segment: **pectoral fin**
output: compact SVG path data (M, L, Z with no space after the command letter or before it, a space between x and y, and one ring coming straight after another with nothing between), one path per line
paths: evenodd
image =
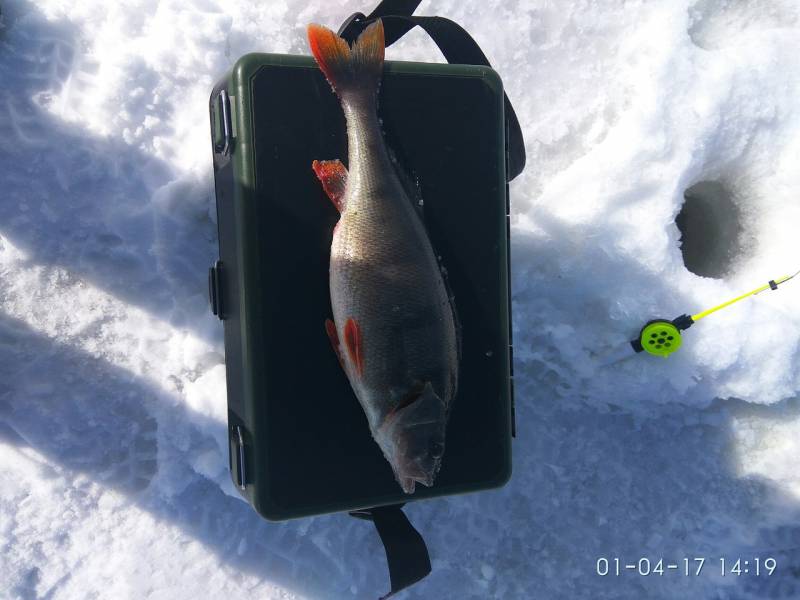
M326 319L325 324L325 328L333 349L342 368L344 368L343 358L342 357L340 344L336 327L334 323L331 319Z

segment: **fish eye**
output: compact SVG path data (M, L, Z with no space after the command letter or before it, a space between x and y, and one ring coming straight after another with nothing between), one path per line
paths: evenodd
M436 458L441 458L444 452L444 444L437 440L432 440L429 444L428 452L431 457Z

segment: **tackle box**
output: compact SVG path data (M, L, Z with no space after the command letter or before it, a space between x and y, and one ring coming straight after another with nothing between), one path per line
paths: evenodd
M386 61L379 96L379 113L387 145L404 177L419 189L428 233L447 273L461 327L462 349L458 389L447 428L444 462L432 488L419 485L413 496L404 494L371 434L364 414L332 349L323 324L331 315L328 279L330 242L338 215L311 168L312 160L340 159L347 165L345 122L339 102L312 57L253 53L240 58L214 88L209 103L219 240L219 260L208 273L212 311L223 321L226 359L230 469L235 486L262 517L275 520L372 507L502 486L510 477L513 404L509 283L507 152L502 82L490 67Z

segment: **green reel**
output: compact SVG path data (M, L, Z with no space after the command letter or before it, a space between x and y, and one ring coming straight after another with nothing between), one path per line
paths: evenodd
M682 344L681 332L692 326L695 322L744 299L758 294L768 289L777 290L778 286L800 275L800 270L792 275L781 277L757 288L721 304L699 313L692 315L684 314L671 321L663 318L651 320L642 328L637 338L629 342L622 350L610 355L605 364L610 364L626 357L632 348L635 353L646 352L655 356L667 357L679 349Z
M682 344L682 340L680 330L672 322L664 320L655 320L648 323L640 332L639 343L642 349L652 355L666 357L678 350Z

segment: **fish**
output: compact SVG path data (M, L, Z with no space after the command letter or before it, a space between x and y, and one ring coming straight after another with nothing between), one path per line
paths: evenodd
M382 451L404 493L413 494L417 484L432 487L444 457L446 427L457 390L460 355L460 336L455 306L420 212L402 182L385 143L377 111L378 93L383 71L385 47L383 23L379 19L369 25L352 45L327 28L312 23L307 30L311 52L341 104L345 116L348 147L347 169L340 160L313 160L312 168L340 215L333 232L330 252L329 285L333 319L326 320L325 331L365 415L373 438Z

